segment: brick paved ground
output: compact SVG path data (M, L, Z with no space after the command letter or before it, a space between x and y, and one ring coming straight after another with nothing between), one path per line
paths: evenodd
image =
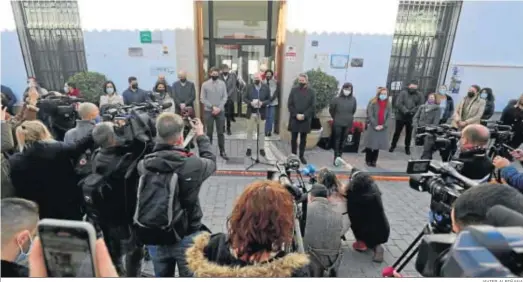
M385 246L385 262L381 264L373 263L371 259L372 253L357 253L350 247L355 240L350 230L347 236L349 240L344 246L344 256L340 270L340 277L380 277L382 268L392 264L401 254L424 226L430 198L428 194L415 191L409 188L407 182L379 182L380 188L383 194L383 199L385 207L391 226L390 240ZM227 217L231 211L235 200L241 193L246 185L257 178L219 176L214 176L203 185L200 194L204 215L203 222L214 232L226 232L225 223ZM403 273L410 276L418 276L410 262ZM146 272L152 272L152 266L150 262L146 265Z

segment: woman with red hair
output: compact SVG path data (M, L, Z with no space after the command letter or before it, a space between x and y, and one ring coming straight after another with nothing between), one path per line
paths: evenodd
M278 182L266 180L250 183L238 199L228 220L228 234L220 233L212 235L205 233L196 237L193 246L187 250L187 260L189 268L197 277L308 277L309 258L304 254L283 252L284 247L292 243L294 223L293 199L290 193Z

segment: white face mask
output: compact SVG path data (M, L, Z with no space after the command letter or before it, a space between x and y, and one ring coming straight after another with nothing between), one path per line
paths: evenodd
M352 92L353 91L344 89L343 92L344 95L347 96L351 94Z
M110 88L106 88L106 93L110 95L114 93L114 88L108 87Z
M68 93L69 91L69 87L67 86L65 86L63 90L64 90L64 93Z

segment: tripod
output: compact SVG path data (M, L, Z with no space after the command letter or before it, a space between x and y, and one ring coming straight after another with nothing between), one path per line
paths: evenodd
M260 110L258 107L258 110L256 118L256 131L257 135L256 140L256 153L255 157L250 156L252 163L252 164L248 166L245 170L249 170L258 164L269 165L269 166L274 165L269 163L260 161L260 156L259 154L260 150L259 146L260 134L260 121L261 119ZM265 136L261 137L265 139ZM252 116L249 118L253 118ZM250 140L247 141L250 142Z

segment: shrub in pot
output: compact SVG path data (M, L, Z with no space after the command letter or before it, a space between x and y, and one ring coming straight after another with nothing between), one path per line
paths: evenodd
M77 73L68 79L68 82L72 82L75 83L81 94L83 98L87 101L95 104L99 103L100 96L102 95L102 87L104 83L107 79L105 75L95 72L81 72Z

